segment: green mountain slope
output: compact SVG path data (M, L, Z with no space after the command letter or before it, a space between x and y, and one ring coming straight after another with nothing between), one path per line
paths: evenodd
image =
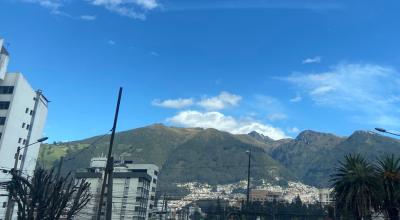
M252 157L251 175L254 180L263 178L275 181L275 177L279 177L283 180L292 180L296 178L284 167L274 160L261 148L255 145L243 141L231 134L213 129L207 129L200 132L177 148L173 154L171 154L163 167L163 171L161 176L164 181L173 182L188 182L192 181L203 182L211 184L219 184L237 182L247 178L248 155L246 151L251 149Z

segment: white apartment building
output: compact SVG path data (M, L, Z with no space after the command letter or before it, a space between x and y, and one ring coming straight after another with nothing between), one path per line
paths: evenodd
M42 94L40 90L35 91L26 80L21 73L7 73L7 66L9 58L9 54L4 46L4 41L0 38L0 169L10 169L14 167L14 156L18 146L22 147L35 142L42 137L44 127L47 116L47 110L48 100ZM40 146L40 144L36 144L21 150L17 169L22 171L23 175L27 175L31 176L35 168ZM4 188L0 188L0 220L4 220L8 201L7 192ZM0 172L0 182L6 182L12 177L6 173Z
M132 161L115 161L114 164L113 178L112 195L112 219L123 219L146 220L152 216L152 212L154 205L158 171L158 166L151 164L133 164ZM90 166L85 172L76 172L76 177L78 180L83 178L90 183L90 190L93 196L92 200L88 204L85 208L78 213L75 219L96 219L97 211L102 183L103 173L106 166L106 158L102 157L97 158L92 158ZM102 206L102 219L104 219L106 206ZM106 204L106 197L105 195L103 204Z

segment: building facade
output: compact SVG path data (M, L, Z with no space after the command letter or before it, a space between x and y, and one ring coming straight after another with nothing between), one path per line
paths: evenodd
M27 145L35 142L42 137L47 115L48 100L45 98L40 90L35 91L21 73L7 73L8 55L8 51L3 47L3 42L0 38L0 168L9 170L14 167L14 157L18 146L22 148ZM39 143L21 150L18 160L17 170L22 170L23 175L31 176L36 166L36 162L40 147ZM0 204L0 220L5 219L8 201L7 193L4 188L0 188ZM11 177L9 174L0 172L0 182L8 181Z
M113 175L112 198L112 219L123 219L146 220L152 216L152 211L154 208L154 200L157 182L158 168L156 165L148 164L133 164L132 161L115 161ZM90 184L90 192L92 193L93 197L89 204L75 216L75 219L96 219L97 212L103 176L106 165L106 158L99 157L101 158L92 158L90 167L85 171L76 173L77 179L86 179ZM106 206L102 206L102 219L104 219ZM106 196L104 196L104 201L106 201Z
M278 192L260 189L254 189L250 191L250 201L254 202L258 201L259 202L271 202L275 201L279 202L284 200L283 198L283 194L282 192Z

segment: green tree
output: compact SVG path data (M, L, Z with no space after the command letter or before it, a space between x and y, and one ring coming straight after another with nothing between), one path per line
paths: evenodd
M399 198L398 196L400 192L400 158L398 157L396 158L393 154L390 156L386 156L378 160L378 162L376 166L377 176L380 181L383 188L383 193L381 194L382 198L382 207L383 209L391 220L399 220Z
M373 165L368 162L362 157L359 155L350 155L345 156L344 162L340 162L340 165L335 174L333 174L332 178L334 189L334 195L336 200L338 211L342 210L352 212L353 218L358 220L371 218L371 208L376 208L378 203L375 198L379 194L380 186L378 179L377 179L375 170Z

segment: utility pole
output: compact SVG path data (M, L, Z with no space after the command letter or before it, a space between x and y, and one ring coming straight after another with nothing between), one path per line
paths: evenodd
M111 220L112 218L112 200L113 182L113 167L114 159L112 156L110 159L111 169L109 170L108 177L107 191L107 195L106 218L107 220Z
M105 171L103 176L103 180L100 197L99 200L98 209L96 219L99 220L101 219L101 212L103 204L105 189L107 181L111 185L108 185L107 190L107 196L108 194L107 200L108 204L107 205L107 211L106 220L111 220L112 204L112 191L110 191L110 187L112 190L112 177L113 165L113 161L111 157L112 153L112 150L117 123L122 92L122 87L120 87L119 90L118 99L115 113L111 136L110 141L109 149L107 157L107 162Z
M251 151L249 150L245 152L248 154L248 171L247 186L247 192L246 205L248 208L249 204L250 190L250 175L251 159Z

